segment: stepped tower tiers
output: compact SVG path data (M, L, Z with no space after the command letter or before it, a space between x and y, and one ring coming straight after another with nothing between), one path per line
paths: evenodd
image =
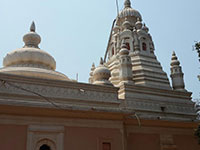
M173 89L176 90L185 91L185 86L183 78L184 74L183 75L182 69L180 65L180 62L179 62L177 57L176 56L175 52L173 52L171 62L171 73L170 77L171 75Z
M55 71L56 67L56 63L53 57L46 52L40 49L38 46L41 41L41 37L35 32L36 29L35 24L33 21L30 28L30 32L24 35L23 40L25 44L23 48L20 48L13 51L7 54L3 61L3 65L4 67L0 69L1 74L2 73L18 75L40 78L48 79L63 80L70 80L68 77L61 73Z
M154 53L154 44L148 28L145 24L142 23L142 18L139 12L131 7L131 3L130 0L125 0L123 10L117 15L116 21L113 25L109 41L104 59L105 62L111 72L111 76L110 80L115 86L119 86L120 81L119 74L119 56L122 40L125 40L126 46L129 51L129 55L131 58L132 67L132 71L133 77L132 78L135 85L141 85L151 87L156 87L166 89L171 89L168 78L166 74L162 69L161 65L158 61Z

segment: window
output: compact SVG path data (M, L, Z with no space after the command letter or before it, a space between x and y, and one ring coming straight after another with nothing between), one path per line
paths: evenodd
M114 54L114 46L112 49L112 57Z
M142 44L142 48L145 52L147 50L147 46L146 43L143 42Z
M38 150L51 150L51 149L48 145L44 144L40 147L40 149Z
M111 143L109 142L103 142L102 145L102 150L111 150Z

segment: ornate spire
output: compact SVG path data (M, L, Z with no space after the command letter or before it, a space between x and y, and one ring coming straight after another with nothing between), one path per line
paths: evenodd
M174 90L178 90L185 91L185 86L183 77L184 75L182 71L182 69L180 65L180 63L174 51L173 52L171 62L171 74L170 76L172 80L172 85Z
M125 8L130 7L131 7L131 1L129 0L125 0L124 5Z
M33 32L35 32L36 29L34 21L32 21L32 23L30 27L30 31Z
M180 63L175 53L175 52L174 50L172 56L171 60L171 64L172 68L174 66L179 66L180 64Z
M89 79L89 83L91 83L92 85L93 81L93 73L95 69L95 64L93 62L90 73L89 75L90 75Z

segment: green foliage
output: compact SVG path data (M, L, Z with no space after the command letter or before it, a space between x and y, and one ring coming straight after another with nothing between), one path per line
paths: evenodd
M198 54L199 60L200 62L200 42L196 42L195 45L195 50L196 50Z
M200 42L196 42L195 45L195 50L197 51L199 59L199 63L200 61ZM198 139L198 143L200 144L200 123L198 127L195 131L195 135ZM196 103L196 107L198 114L198 119L200 119L200 101L197 101Z

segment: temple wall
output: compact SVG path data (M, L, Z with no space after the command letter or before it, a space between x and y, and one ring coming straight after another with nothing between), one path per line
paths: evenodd
M200 145L198 144L198 140L194 135L194 129L188 128L174 128L148 127L144 127L136 128L138 127L129 126L127 129L127 150L198 150L200 149Z
M27 126L21 125L0 125L0 150L26 150L27 134Z
M159 134L153 134L137 133L132 133L128 135L127 146L128 144L128 150L160 150L160 138Z
M166 128L163 130L160 128L153 127L149 128L142 128L137 131L135 127L130 133L130 127L129 125L127 134L127 138L125 138L125 143L127 143L127 150L199 150L200 146L197 141L192 130L184 129L179 131L174 128ZM63 134L63 150L103 150L103 143L111 143L111 150L123 150L123 135L120 129L114 129L102 127L103 128L91 127L81 127L65 126ZM28 126L24 125L6 125L8 124L2 125L1 123L0 128L0 150L27 150L27 133Z
M122 134L121 134L119 129L113 129L95 128L91 128L73 127L65 127L65 137L64 144L65 150L69 149L70 150L102 150L102 145L104 142L107 143L111 143L112 150L121 150L123 149L122 142Z
M175 143L177 146L177 150L200 150L200 145L198 145L198 139L196 138L192 135L175 135L173 136L174 138Z

